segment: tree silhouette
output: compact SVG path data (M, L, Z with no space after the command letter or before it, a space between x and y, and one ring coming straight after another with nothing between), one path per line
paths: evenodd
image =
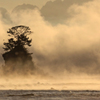
M34 62L33 64L31 54L33 53L28 53L27 48L26 50L25 45L30 46L31 46L32 39L29 39L28 35L29 35L33 32L29 30L31 29L30 28L26 26L20 25L21 26L17 26L13 27L7 31L8 35L9 36L12 38L8 39L8 43L4 43L4 47L3 48L6 52L2 55L5 61L5 65L4 69L6 72L7 73L12 72L10 71L14 72L23 73L27 74L28 72L33 70L34 68Z
M31 46L30 43L33 41L28 39L30 38L26 36L30 34L33 32L31 32L29 27L25 26L20 25L22 26L17 26L13 27L10 29L9 30L8 32L7 30L8 36L13 36L13 38L8 39L8 43L4 43L5 47L3 49L7 51L7 50L11 50L10 51L16 47L17 46L22 46L26 45Z

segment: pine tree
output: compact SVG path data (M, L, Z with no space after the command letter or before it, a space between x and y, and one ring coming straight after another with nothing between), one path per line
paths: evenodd
M22 73L26 74L31 71L31 73L34 69L34 63L32 62L32 58L31 54L33 53L28 53L27 48L26 50L25 45L30 46L31 46L32 39L29 39L28 35L29 35L33 32L29 30L31 29L30 28L26 26L20 25L21 26L17 26L13 27L7 31L7 33L10 38L9 40L8 38L8 43L4 43L4 47L3 48L6 52L2 55L5 61L5 64L4 71L6 71L6 73L16 72L22 74Z
M5 47L3 49L6 51L10 51L16 47L17 46L25 46L26 45L31 46L30 43L32 42L32 38L30 41L29 37L26 36L29 35L33 32L31 32L29 27L25 26L24 26L20 25L22 26L17 26L13 27L10 29L9 30L8 32L7 30L8 36L14 37L9 39L8 38L8 43L4 43Z

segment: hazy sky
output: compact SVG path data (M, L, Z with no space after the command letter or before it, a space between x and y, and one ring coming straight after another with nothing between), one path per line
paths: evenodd
M51 0L0 0L0 7L4 7L4 8L12 10L15 6L20 5L24 3L29 4L36 5L40 8L44 5L45 5L46 2Z
M33 41L32 40L32 45L30 51L34 54L33 57L34 61L40 69L41 68L42 68L46 71L50 70L51 72L55 73L55 71L60 73L82 73L95 74L99 74L100 72L100 26L100 0L75 0L69 1L71 0L64 0L62 3L61 0L57 0L53 2L50 2L46 3L47 0L36 1L32 2L31 0L23 1L18 2L18 0L16 1L13 0L14 5L12 6L12 9L16 7L15 6L19 5L23 6L17 6L22 10L15 13L11 12L7 18L7 12L1 12L0 21L0 30L1 28L0 37L1 37L0 42L0 50L1 54L2 54L1 49L2 51L3 41L2 39L8 40L6 38L7 35L6 32L10 27L18 25L25 25L29 26L34 33L31 37ZM29 3L33 5L36 4L37 6L42 5L46 5L40 10L36 10L38 9L32 10L23 10L24 6L28 8L30 5L22 5L24 2L29 4ZM10 4L11 0L7 3L3 0L4 3L0 3L4 8L10 8L11 8L10 5L12 5L12 3ZM64 24L60 22L55 25L51 25L51 21L54 22L57 18L57 23L61 18L61 21L64 20ZM70 17L66 16L68 15L73 15ZM7 7L6 6L8 3ZM1 56L2 59L2 55Z

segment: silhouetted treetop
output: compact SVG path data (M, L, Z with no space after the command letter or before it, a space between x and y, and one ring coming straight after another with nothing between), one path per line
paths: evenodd
M9 37L10 36L13 38L8 39L8 43L4 43L5 47L3 49L7 51L7 50L11 50L10 51L16 47L18 46L22 46L26 45L31 46L31 44L30 44L32 41L32 39L28 39L30 38L26 36L29 35L33 32L29 30L31 29L30 28L26 26L20 25L21 26L17 26L13 27L7 31Z
M13 35L15 38L18 38L18 36L23 35L28 35L32 33L32 31L30 31L30 28L26 26L20 25L21 26L17 26L10 28L12 29L8 29L10 30L6 32L10 35L9 36Z

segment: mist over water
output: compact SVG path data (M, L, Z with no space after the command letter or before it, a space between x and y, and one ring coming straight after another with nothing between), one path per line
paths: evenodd
M36 77L46 79L46 80L54 78L58 79L62 79L62 78L67 81L68 78L72 78L72 77L76 79L75 82L78 82L78 77L81 81L81 79L89 78L93 77L97 79L98 83L99 78L100 68L100 27L99 29L100 23L100 1L98 0L92 0L94 1L84 3L84 4L80 5L74 4L67 9L65 10L74 16L70 17L67 21L67 17L66 19L64 23L65 24L58 23L58 24L54 26L49 22L45 20L38 9L27 10L23 10L15 13L13 12L7 14L10 16L9 19L4 19L6 20L5 22L2 18L2 13L0 16L0 38L1 36L0 43L0 70L2 73L2 65L4 65L4 61L2 57L2 55L4 52L2 48L4 43L2 42L7 41L8 37L6 31L10 28L14 26L21 25L29 26L33 32L33 34L29 37L32 38L32 44L31 48L27 47L30 53L33 53L32 57L35 64L38 70L37 70L35 75L32 76ZM13 77L12 73L10 77ZM31 79L32 77L31 73L30 75ZM19 75L15 77L19 78ZM30 78L28 76L24 76L28 78ZM9 24L7 23L10 22Z

